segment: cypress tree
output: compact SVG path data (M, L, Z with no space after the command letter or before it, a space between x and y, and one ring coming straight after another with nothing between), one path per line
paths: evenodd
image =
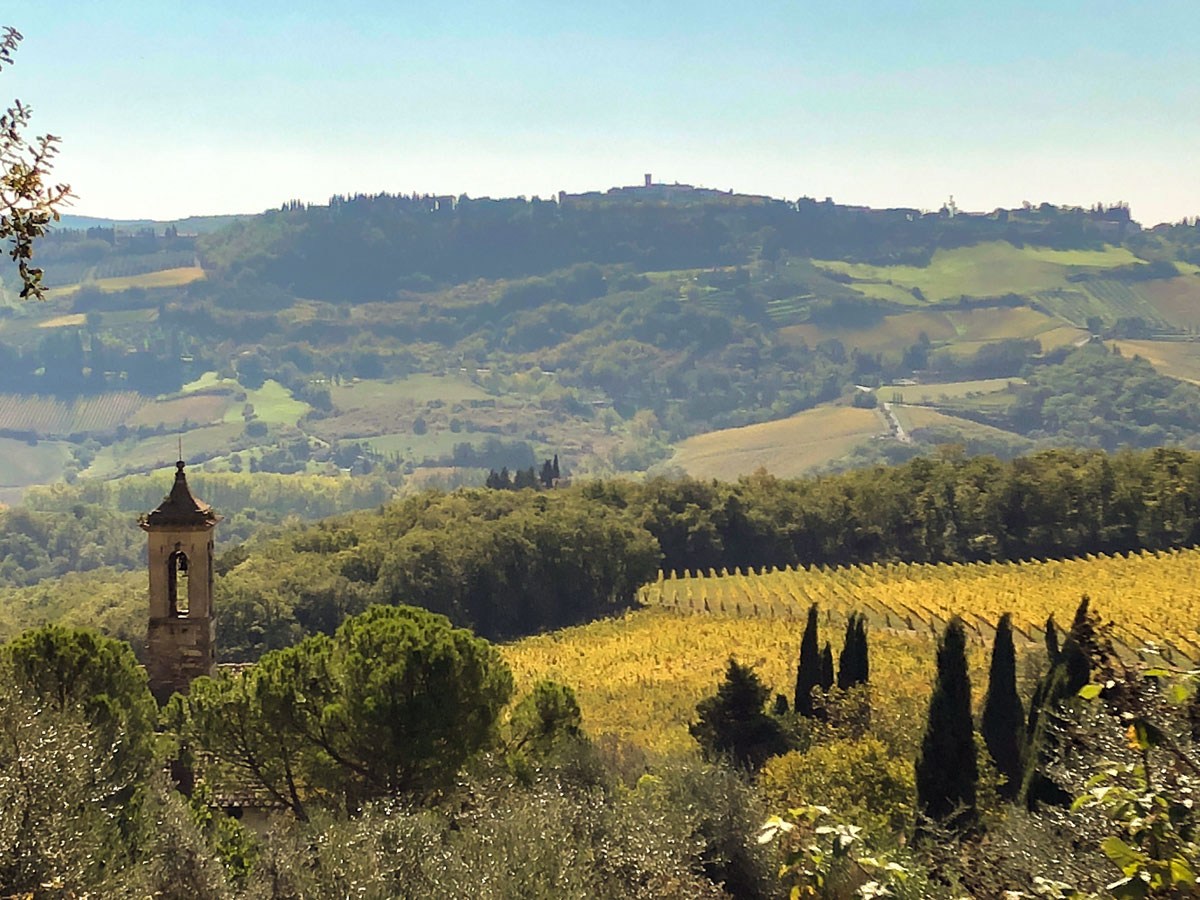
M820 685L823 691L827 692L832 688L835 682L835 677L833 656L830 642L827 641L822 651L821 658L821 678Z
M839 689L847 689L855 683L859 667L856 657L858 652L858 647L856 626L857 614L852 613L847 621L843 647L839 655L837 679L837 685Z
M807 717L813 716L814 710L812 699L812 690L821 684L821 663L818 639L818 607L815 603L810 606L805 630L803 636L797 670L796 686L793 707L797 714Z
M1058 661L1060 650L1058 632L1056 624L1052 613L1046 621L1044 638L1050 667Z
M926 729L915 765L918 811L926 818L950 827L965 828L975 823L978 771L970 697L971 691L967 668L965 630L960 619L956 617L951 620L939 642L937 653L937 674L929 709Z
M1090 681L1091 663L1082 644L1094 634L1094 622L1089 608L1090 600L1085 596L1077 610L1071 629L1058 647L1057 630L1051 631L1052 620L1047 623L1047 648L1051 661L1049 669L1038 685L1031 702L1026 733L1026 761L1021 792L1028 808L1032 811L1040 804L1068 806L1072 799L1071 794L1055 783L1045 770L1056 749L1055 737L1049 726L1049 712L1076 694ZM1054 636L1053 647L1050 640L1052 632Z
M983 709L980 728L988 751L998 770L1007 780L999 789L1000 796L1011 801L1019 794L1023 778L1023 762L1025 715L1016 685L1016 664L1011 615L1006 612L997 625L992 651L988 686Z
M856 649L856 669L855 676L857 684L867 684L869 680L869 654L868 650L865 614L859 614L855 633Z

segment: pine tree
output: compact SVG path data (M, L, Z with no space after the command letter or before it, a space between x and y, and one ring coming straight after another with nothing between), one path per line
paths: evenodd
M823 691L827 692L834 686L835 680L834 664L832 651L830 642L827 641L821 653L821 676L820 685Z
M786 731L779 720L764 709L770 693L750 666L741 666L731 657L728 663L726 677L715 694L701 701L697 706L698 722L691 725L689 730L709 758L727 757L740 767L755 771L771 757L789 750Z
M967 828L974 824L977 814L976 808L978 771L971 706L971 689L967 670L965 630L960 619L956 616L949 623L938 645L936 681L930 703L926 729L915 766L918 812L926 818L952 828Z
M997 625L992 652L987 693L985 697L980 728L988 751L998 770L1007 780L999 789L1000 796L1008 800L1014 800L1020 792L1023 775L1023 764L1025 715L1017 689L1016 678L1016 663L1011 616L1006 612Z
M797 714L807 717L815 715L811 691L821 684L821 663L818 639L818 606L814 603L810 607L802 640L797 670L796 684L793 707Z
M557 480L560 478L560 470L558 454L556 453L553 458L552 468L553 478Z

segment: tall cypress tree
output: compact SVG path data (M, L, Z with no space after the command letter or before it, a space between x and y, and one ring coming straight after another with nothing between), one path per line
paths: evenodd
M856 665L855 676L855 683L862 684L867 684L869 680L869 654L867 641L866 622L866 614L859 614L855 634L856 652L855 661Z
M965 630L960 619L956 617L951 620L939 642L937 653L937 674L929 709L926 729L915 765L918 811L927 818L953 828L970 827L976 820L978 769L970 698L971 690L967 668Z
M1048 657L1049 665L1052 666L1058 661L1060 650L1058 632L1056 623L1052 613L1046 621L1045 628L1044 639Z
M823 691L827 692L832 688L835 682L835 676L833 656L830 642L826 641L821 656L821 680L820 685Z
M1011 615L1006 612L997 624L992 652L988 686L983 709L980 728L989 754L1006 781L999 789L1000 795L1007 800L1014 800L1020 792L1023 776L1023 764L1025 715L1017 689L1016 678L1016 664Z
M818 607L815 603L810 606L805 630L803 636L797 670L796 686L793 707L797 714L807 717L813 716L814 710L812 699L812 690L821 684L821 663L818 639Z
M855 679L860 668L857 659L858 647L856 623L858 617L856 613L852 613L847 621L843 647L839 655L837 679L838 688L844 690L856 683Z

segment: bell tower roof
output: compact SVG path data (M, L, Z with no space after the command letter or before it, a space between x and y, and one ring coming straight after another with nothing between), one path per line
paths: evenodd
M144 529L179 527L214 527L219 518L213 511L211 506L194 497L188 486L185 473L185 461L179 460L176 464L175 480L170 492L164 500L155 510L143 515L138 524Z

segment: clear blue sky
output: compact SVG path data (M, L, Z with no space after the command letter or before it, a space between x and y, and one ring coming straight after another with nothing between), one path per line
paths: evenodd
M0 100L18 97L34 106L36 127L65 139L57 173L79 194L73 212L118 218L259 211L291 197L321 203L332 193L388 191L540 196L640 182L642 176L787 197L831 196L839 202L936 208L952 193L962 209L986 209L1028 201L1082 204L1127 200L1144 224L1200 214L1200 9L1195 0L904 3L881 0L718 2L377 2L113 0L15 0L0 16L26 35L14 67L0 74Z

